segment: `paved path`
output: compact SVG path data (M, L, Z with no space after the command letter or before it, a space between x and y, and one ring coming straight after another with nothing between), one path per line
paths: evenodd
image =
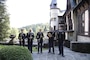
M59 48L55 47L55 54L48 53L48 50L44 50L42 54L37 54L37 52L33 52L32 57L33 55L33 60L90 60L90 54L80 53L71 51L71 50L65 47L64 48L64 53L65 57L63 57L60 55L58 55L58 49Z

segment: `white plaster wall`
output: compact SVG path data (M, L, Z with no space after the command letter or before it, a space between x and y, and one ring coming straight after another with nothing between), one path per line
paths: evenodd
M54 30L54 26L56 26L56 31L58 28L58 18L56 16L56 20L51 20L51 28L52 26Z
M78 36L78 38L77 38L79 42L90 42L90 37L82 36Z
M51 9L50 11L51 15L50 18L57 17L59 14L59 9Z
M51 8L50 13L51 25L51 27L55 28L53 27L56 26L56 31L58 28L58 19L59 9L52 9ZM53 18L56 18L56 20L51 19Z

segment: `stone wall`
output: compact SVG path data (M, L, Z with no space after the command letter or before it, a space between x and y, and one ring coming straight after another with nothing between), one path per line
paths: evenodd
M81 42L90 42L90 37L83 36L79 36L78 34L78 39L77 40Z

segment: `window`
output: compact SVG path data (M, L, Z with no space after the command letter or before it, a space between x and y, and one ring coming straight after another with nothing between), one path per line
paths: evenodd
M71 14L69 14L68 17L69 29L70 30L74 29L73 28L72 19L71 18Z
M88 35L89 33L89 13L87 9L85 12L85 25L84 32L85 30L85 35Z
M80 33L83 33L85 35L89 35L89 11L87 9L82 15L82 22L81 20L82 24L81 22L82 27L81 25L82 28L80 29L84 30Z
M52 18L54 19L55 22L56 20L56 18Z
M54 30L56 30L56 26L54 26Z

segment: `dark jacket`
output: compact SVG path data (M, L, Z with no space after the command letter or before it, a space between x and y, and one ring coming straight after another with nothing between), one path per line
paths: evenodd
M34 33L30 32L28 33L27 34L27 39L30 39L31 36L33 38L31 38L33 41L34 37Z
M40 42L43 42L43 38L44 36L42 32L38 32L36 36L37 40L40 39Z
M18 39L25 39L26 37L25 33L19 33Z
M63 42L65 39L65 32L63 31L59 31L58 34L58 41L59 43L63 43Z

